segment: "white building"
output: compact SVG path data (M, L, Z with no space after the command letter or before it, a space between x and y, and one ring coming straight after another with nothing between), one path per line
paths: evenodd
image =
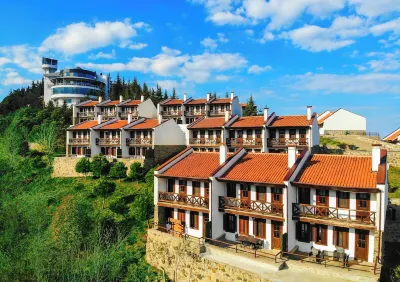
M78 67L71 69L66 69L56 72L58 67L58 61L50 58L42 58L42 67L44 74L43 78L44 80L44 101L47 105L51 100L56 106L61 106L64 102L68 105L74 105L89 99L98 99L98 96L108 98L110 81L108 76L91 71L82 69Z
M366 135L366 118L362 116L346 110L341 108L333 112L326 111L318 116L318 122L320 129L320 135L330 135L339 134L337 135L345 134L349 134Z

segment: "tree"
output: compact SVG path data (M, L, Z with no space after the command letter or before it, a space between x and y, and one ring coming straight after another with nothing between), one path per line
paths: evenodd
M123 199L125 198L120 198L115 201L112 202L109 207L112 212L123 215L124 217L128 214L129 210L129 206L128 208L126 201Z
M150 97L150 92L146 83L143 83L143 87L142 94L143 94L145 99L151 98Z
M47 155L51 155L54 153L56 145L57 129L55 123L56 122L47 122L42 124L41 124L36 136L35 141L41 146L43 150Z
M110 99L113 100L118 100L120 95L122 95L123 91L123 84L121 79L119 73L117 73L117 77L115 82L113 82L111 86L111 90Z
M247 105L243 112L243 116L256 116L257 114L257 108L254 102L252 94L248 100Z
M105 180L101 180L97 186L95 186L94 191L93 191L95 195L100 196L103 198L102 208L104 209L105 199L110 196L114 192L116 188L116 184L113 182Z
M176 89L174 87L172 91L171 99L178 99L178 97L176 93Z
M157 104L163 100L162 90L160 86L157 84L156 86L155 101L154 103Z
M127 168L123 162L118 162L114 164L113 164L110 170L109 175L111 177L117 179L126 178L127 174L126 175L127 169Z
M99 178L101 176L107 176L109 172L109 163L107 159L104 155L100 154L99 155L95 155L92 159L90 166L90 169L93 175L93 177Z
M133 180L139 180L143 171L143 167L142 167L141 163L137 162L133 162L135 163L131 164L129 174L129 178L131 178Z
M87 158L82 158L76 163L75 167L75 171L79 173L82 173L86 175L91 171L91 164L89 159Z
M164 100L168 99L168 95L167 90L164 90L164 94L163 99Z

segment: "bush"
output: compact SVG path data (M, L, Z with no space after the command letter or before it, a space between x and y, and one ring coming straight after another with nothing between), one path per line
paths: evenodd
M85 185L83 183L79 183L75 185L74 188L75 191L81 191L85 189Z
M89 159L87 158L82 158L76 163L75 170L76 172L85 174L86 176L91 170L91 164Z
M129 206L128 208L126 201L123 199L125 198L120 198L115 201L111 203L109 207L112 212L123 215L125 218L125 216L129 211Z
M131 164L130 168L129 177L130 178L133 180L140 180L142 176L143 171L143 167L142 166L139 162L134 162L136 163Z
M93 192L98 196L100 196L103 198L103 202L102 206L104 210L104 208L105 198L109 197L115 190L116 188L116 184L113 182L105 180L102 180L102 182L101 180L97 186L96 185Z
M127 169L127 168L124 163L120 162L114 163L110 170L109 175L111 177L117 179L126 178L127 174L126 175Z
M94 156L91 163L90 164L90 169L94 177L98 178L102 176L107 176L109 172L110 166L110 165L107 159L104 155L100 154Z

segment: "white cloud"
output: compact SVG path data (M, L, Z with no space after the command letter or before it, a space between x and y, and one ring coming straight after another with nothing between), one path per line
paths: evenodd
M264 34L262 38L258 41L263 44L267 42L267 41L271 41L275 39L275 38L274 34L267 30L264 30Z
M140 43L132 42L134 43L130 43L124 46L123 48L127 48L133 50L140 50L148 46L148 44L146 43ZM121 48L121 45L120 46Z
M218 45L216 40L213 39L209 37L208 37L206 38L205 38L200 42L202 46L203 45L206 48L208 48L212 50L217 48Z
M216 81L224 82L228 81L232 79L232 76L224 75L217 75L215 78Z
M10 62L12 61L8 58L4 57L0 57L0 66L1 66Z
M378 0L380 1L374 0L349 0L350 4L355 6L355 8L358 14L364 15L370 17L376 17L381 15L386 14L392 13L400 11L400 1L396 0Z
M315 69L322 71L324 70L324 67L322 66L318 67Z
M251 65L253 66L249 67L248 72L250 74L259 74L263 72L268 71L272 69L273 68L269 65L263 67L256 65Z
M334 93L353 94L396 94L400 93L400 74L376 73L343 75L331 74L316 74L309 73L301 75L293 76L288 76L283 79L282 83L296 90L313 91L319 93L330 94Z
M284 32L279 36L282 38L291 40L293 44L303 49L315 52L326 51L330 51L338 49L355 43L354 38L368 35L368 30L365 25L365 21L361 18L357 16L352 16L348 17L336 17L329 28L325 28L314 25L306 25L300 28L292 30L288 32Z
M400 18L398 18L387 22L375 25L370 28L371 32L374 36L379 36L384 34L388 32L392 32L396 34L400 34Z
M218 38L219 42L224 43L230 42L229 41L228 37L227 39L224 33L217 33Z
M21 77L18 72L13 71L8 73L7 73L5 78L6 79L2 80L2 84L7 85L24 85L29 84L33 81L32 80Z
M242 25L248 23L249 21L244 17L239 14L235 14L229 11L224 11L226 12L218 12L214 14L212 14L208 17L207 18L208 21L211 21L217 25L224 25L228 24L233 25Z
M0 47L0 53L5 55L5 57L8 63L12 63L20 67L29 71L30 72L39 74L42 73L41 64L41 57L38 52L36 48L30 47L27 45L16 45L12 46Z
M53 51L58 51L68 55L84 53L90 50L107 46L127 41L128 40L137 35L135 27L138 23L134 24L131 24L129 19L127 19L123 22L119 21L111 22L107 21L103 22L98 22L93 25L82 22L70 24L65 27L57 29L56 33L51 35L44 40L38 50L42 52Z
M114 59L116 57L116 53L114 49L113 49L111 53L108 53L100 52L96 54L93 54L89 55L89 59L94 59L92 60L101 59Z
M254 35L254 31L251 29L246 29L244 32L245 34L249 36L253 36Z
M148 24L144 22L139 22L132 24L132 27L136 29L143 29L148 32L151 32L152 30L152 29L149 24Z
M366 70L368 66L368 68L376 72L385 71L391 71L395 70L400 69L400 51L399 49L392 52L371 52L367 54L367 57L375 57L375 59L368 61L364 67Z

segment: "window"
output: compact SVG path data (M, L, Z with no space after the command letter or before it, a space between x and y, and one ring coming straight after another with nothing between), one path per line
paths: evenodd
M191 193L195 196L200 196L200 182L194 181L192 182L193 188L193 193Z
M324 189L317 189L316 193L317 197L317 205L321 205L324 206L328 204L328 201L329 191Z
M310 204L310 189L306 188L299 188L298 193L299 199L299 203L304 204Z
M303 242L309 243L310 241L311 234L310 229L310 224L308 223L298 221L296 224L296 240Z
M247 138L250 139L253 137L253 130L252 129L248 129L246 132Z
M300 138L306 138L306 129L300 129L299 132Z
M174 190L175 183L175 180L173 179L168 179L168 192L172 193L176 192Z
M184 180L179 180L179 193L182 194L186 194L186 190L187 182Z
M193 131L193 138L198 138L198 131L194 130L196 131Z
M292 140L296 139L296 129L290 129L289 132L289 138Z
M204 194L205 198L209 198L209 184L210 183L206 182L204 184Z
M239 234L249 235L249 217L245 216L239 216Z
M272 202L282 202L283 198L282 200L282 188L280 188L272 187L271 190L272 198Z
M212 130L208 130L208 138L213 138L214 134L214 131Z
M256 199L259 201L266 202L266 187L262 186L256 186Z
M349 229L346 228L334 227L333 232L333 245L344 248L344 249L348 249L348 245Z
M243 138L243 130L237 130L237 138Z
M312 241L316 243L317 244L323 245L327 245L327 226L325 225L314 225L312 228Z
M285 130L279 130L279 138L283 139L282 138L284 139L285 137Z
M345 192L337 191L337 207L342 208L349 208L349 192Z
M221 138L221 130L216 130L216 136L217 138Z
M236 226L237 224L237 220L236 215L228 214L224 214L223 221L224 219L223 226L224 224L224 229L226 232L235 233L237 228Z
M270 138L276 138L276 130L275 129L271 129L270 132Z
M236 198L236 183L227 183L227 197Z
M185 210L178 209L178 221L179 219L182 223L186 222L186 214Z
M261 130L260 129L256 129L255 132L256 138L261 138Z
M250 185L246 184L240 184L240 194L241 198L249 198L250 196Z
M254 236L265 239L266 237L266 220L264 219L255 218L253 222L253 228Z
M190 228L197 230L199 229L199 212L190 211Z

